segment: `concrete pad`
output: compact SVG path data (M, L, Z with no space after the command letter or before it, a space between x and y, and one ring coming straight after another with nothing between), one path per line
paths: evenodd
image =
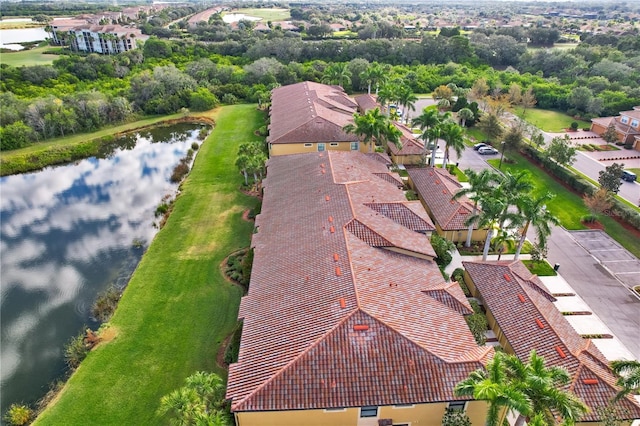
M595 315L576 315L572 316L564 316L570 324L578 333L582 335L595 334L611 334L611 332L607 326Z
M608 361L619 360L623 359L628 360L633 360L634 358L632 353L615 337L612 339L592 339L593 344L599 349Z
M556 276L544 276L539 278L551 293L575 293L572 288L567 282L560 274Z
M575 296L570 297L563 297L557 298L557 301L553 303L560 312L591 312L591 310L587 304L580 298Z

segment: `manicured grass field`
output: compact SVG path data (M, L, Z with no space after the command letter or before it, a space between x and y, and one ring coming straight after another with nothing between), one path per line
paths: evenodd
M32 49L8 53L4 52L0 55L0 64L6 64L14 67L40 65L47 65L53 63L54 60L60 57L57 55L42 53L51 49L51 46L40 46Z
M244 8L229 12L236 14L236 13L243 14L249 16L261 18L265 21L279 21L290 20L291 18L289 9L281 8Z
M541 276L556 276L557 273L546 260L539 261L527 260L522 261L532 273Z
M534 184L533 195L540 195L549 191L557 195L547 205L549 209L561 222L562 226L569 230L587 229L580 221L580 217L590 214L581 197L571 192L547 174L541 171L518 153L511 153L507 155L514 163L503 162L502 171L515 172L521 170L527 170L533 178ZM611 217L600 215L599 220L605 227L605 232L636 256L640 257L640 241ZM500 159L487 160L492 165L497 168Z
M531 108L526 110L525 119L526 121L547 132L564 132L574 121L578 123L580 129L587 127L590 127L591 123L586 121L578 120L561 112L551 110L547 110L535 108ZM520 117L523 109L519 108L515 108L515 113Z
M192 172L183 183L172 213L164 228L159 232L144 256L124 293L110 326L116 338L92 351L68 382L58 400L39 417L37 425L141 425L166 424L155 414L162 396L183 385L186 377L199 370L211 371L226 376L226 372L216 364L216 355L222 343L235 327L237 312L242 290L224 279L219 267L227 254L249 245L254 224L242 220L242 211L257 206L257 200L242 194L238 191L242 178L234 165L238 144L256 138L253 131L264 124L264 118L254 105L236 105L219 108L213 115L218 125L199 150Z

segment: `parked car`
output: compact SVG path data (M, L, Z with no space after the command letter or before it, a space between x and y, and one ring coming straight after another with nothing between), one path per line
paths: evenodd
M629 182L633 182L637 180L637 175L634 173L630 171L625 170L622 172L621 179Z
M489 146L485 146L478 149L479 154L484 155L489 155L498 154L499 152L498 150L494 148Z
M473 148L477 151L481 148L484 147L488 147L489 145L485 143L476 143Z

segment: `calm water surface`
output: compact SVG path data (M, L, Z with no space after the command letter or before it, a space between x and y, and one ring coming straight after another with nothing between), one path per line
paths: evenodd
M44 395L52 382L65 374L63 350L65 344L87 326L95 329L100 325L91 318L91 307L98 294L112 285L124 287L146 248L156 233L154 211L165 195L175 195L176 187L169 179L173 169L197 138L201 126L184 124L128 136L118 142L119 147L100 158L92 158L70 165L46 169L35 173L0 178L0 338L1 408L3 414L12 402L31 403Z
M14 50L21 50L22 46L17 43L31 42L44 40L50 36L43 28L6 29L0 30L0 48L4 48Z

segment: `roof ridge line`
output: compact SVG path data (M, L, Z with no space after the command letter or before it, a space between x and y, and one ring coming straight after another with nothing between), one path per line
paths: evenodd
M262 389L268 384L272 382L304 355L317 346L327 336L348 320L350 318L361 309L360 308L356 308L346 315L332 327L330 328L316 339L312 344L307 347L278 370L275 374L271 375L268 380L264 381L263 383L256 387L240 401L236 404L232 404L232 406L241 404Z

